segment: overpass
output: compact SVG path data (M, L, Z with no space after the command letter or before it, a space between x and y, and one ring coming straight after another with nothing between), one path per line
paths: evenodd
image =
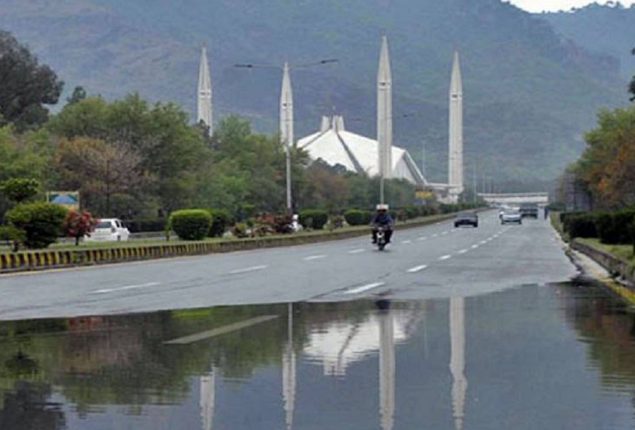
M478 195L489 204L499 204L516 205L524 203L535 203L541 205L546 205L549 201L549 196L547 192L534 192L532 193L479 193Z

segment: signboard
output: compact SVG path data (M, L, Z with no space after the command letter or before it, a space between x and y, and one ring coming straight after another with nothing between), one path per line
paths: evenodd
M80 206L80 196L78 191L52 191L47 193L47 202L60 205L65 207L70 210L79 210Z

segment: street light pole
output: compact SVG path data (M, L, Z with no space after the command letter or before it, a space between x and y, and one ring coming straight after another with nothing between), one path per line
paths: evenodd
M293 114L293 97L290 72L291 69L305 68L323 65L340 61L336 59L325 59L316 62L291 65L287 62L281 67L273 65L245 64L237 64L233 67L241 68L256 69L272 69L282 70L283 74L280 107L280 139L285 148L286 166L286 206L289 214L293 214L293 208L291 162L291 150L294 143L294 136L293 127L294 123Z

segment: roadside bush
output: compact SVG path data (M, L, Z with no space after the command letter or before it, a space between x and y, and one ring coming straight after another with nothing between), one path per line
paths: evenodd
M371 222L371 216L370 212L362 210L355 209L351 209L344 213L344 217L347 223L352 226L367 225Z
M328 212L324 210L314 209L308 209L300 212L299 217L299 221L301 225L305 228L310 228L316 230L322 230L328 221Z
M597 216L596 225L598 235L602 243L609 244L631 244L631 238L629 229L631 224L635 219L635 210L624 210L613 213L602 213Z
M67 213L63 226L64 232L66 236L71 237L75 239L75 245L78 246L81 238L93 232L98 221L90 213L86 211L80 212L72 210Z
M246 223L236 223L231 230L233 235L237 238L245 238L249 237L249 236L248 232L249 228Z
M56 241L63 233L63 225L67 212L65 208L59 205L42 202L36 202L32 203L23 203L18 205L6 213L6 220L14 227L24 232L24 238L23 242L26 247L34 249L38 249L45 248Z
M287 234L293 232L292 225L292 217L289 215L282 215L266 214L256 218L256 235L262 236L275 233L280 234Z
M169 224L174 232L183 240L202 240L208 235L212 221L212 217L208 211L201 209L191 209L189 210L180 210L172 213L170 217Z
M209 230L208 237L222 237L226 230L232 223L232 218L229 212L223 209L210 209L209 212L212 218L212 222Z
M11 245L14 252L18 251L20 243L24 242L25 238L25 232L13 226L9 225L2 225L0 228L0 241L5 242L9 245Z
M420 215L419 210L419 208L415 206L406 206L403 210L403 211L405 215L406 219L412 219L416 218Z
M577 237L586 238L593 238L598 237L596 226L596 221L597 215L592 213L581 213L566 218L566 222L563 226L564 230L572 240Z

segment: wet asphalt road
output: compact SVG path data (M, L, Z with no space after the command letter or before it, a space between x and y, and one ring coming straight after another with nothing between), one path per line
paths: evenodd
M576 274L576 270L564 253L561 245L549 223L543 220L526 220L522 226L501 226L494 211L482 213L479 228L454 228L450 221L421 228L396 232L392 246L385 252L377 252L367 237L302 246L163 260L68 270L4 276L0 277L0 320L114 314L229 305L310 301L342 301L380 295L397 299L422 299L472 296L523 285L566 281Z

